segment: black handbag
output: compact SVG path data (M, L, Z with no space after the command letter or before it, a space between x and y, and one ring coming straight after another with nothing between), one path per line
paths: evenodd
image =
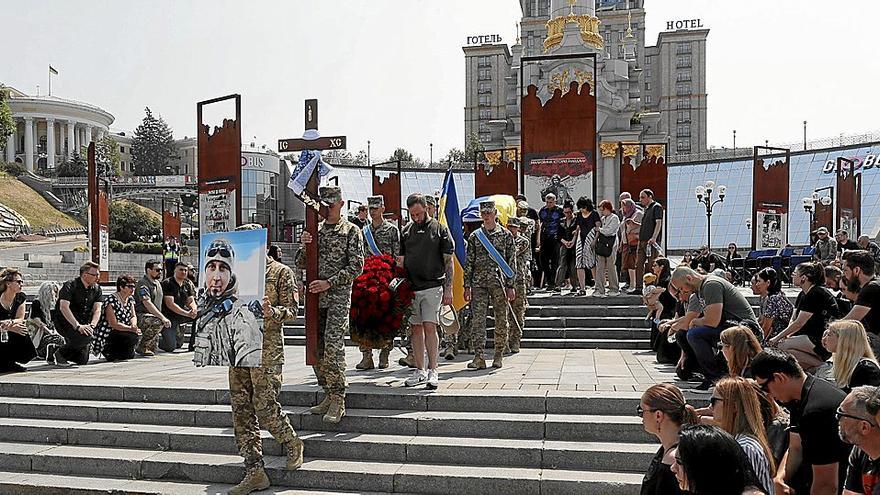
M597 256L608 257L612 255L614 245L616 238L615 236L607 236L600 233L597 236L596 247L595 251Z

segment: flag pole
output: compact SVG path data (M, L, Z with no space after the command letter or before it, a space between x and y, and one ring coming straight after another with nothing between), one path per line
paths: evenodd
M51 86L52 74L51 65L49 66L48 83L48 96L51 96Z

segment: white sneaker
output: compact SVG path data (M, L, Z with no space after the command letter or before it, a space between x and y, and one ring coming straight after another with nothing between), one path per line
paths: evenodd
M618 291L610 291L609 293L608 291L608 296L611 297L616 297L620 295L620 292Z
M427 388L432 389L438 389L439 380L438 373L436 369L429 369L427 376Z
M406 387L414 387L423 384L427 381L427 374L424 370L416 369L413 373L410 378L406 379L405 384Z

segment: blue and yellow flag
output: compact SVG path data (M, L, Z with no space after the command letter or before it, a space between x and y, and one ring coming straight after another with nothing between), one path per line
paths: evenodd
M464 298L464 283L463 270L466 258L466 245L459 207L453 172L451 168L446 173L440 198L438 214L439 220L442 225L446 226L454 243L454 256L453 261L454 265L453 288L453 307L458 311L466 305Z

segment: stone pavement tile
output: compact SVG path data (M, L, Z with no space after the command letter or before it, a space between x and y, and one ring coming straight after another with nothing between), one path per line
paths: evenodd
M520 386L520 390L539 390L539 385L537 384L527 384L525 383Z
M583 384L577 384L577 391L596 391L597 389L597 385Z
M617 391L626 391L628 392L635 391L635 386L633 385L614 385L614 390Z
M484 383L470 383L465 387L468 389L481 390L486 388L486 384Z
M605 385L634 385L638 382L631 378L625 377L599 377L598 382Z
M553 384L555 385L539 385L537 390L541 390L554 391L558 390L558 385Z
M572 391L576 390L576 384L574 383L560 383L557 387L558 392L559 391Z
M613 391L615 390L613 385L608 385L598 384L600 385L596 385L596 390L599 391Z

